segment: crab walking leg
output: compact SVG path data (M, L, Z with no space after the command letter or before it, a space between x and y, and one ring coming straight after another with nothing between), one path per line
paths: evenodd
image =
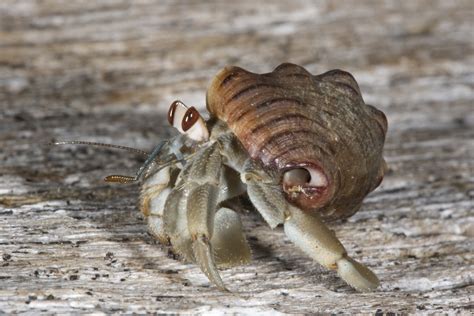
M289 213L284 224L284 230L289 239L298 246L311 257L322 265L330 269L335 269L340 277L351 286L360 291L367 291L375 289L379 284L379 280L373 272L363 265L348 256L346 250L334 234L321 220L317 215L310 215L293 206L288 206Z
M192 241L192 245L195 258L201 269L211 281L221 290L227 291L219 274L216 266L210 241L212 237L215 210L217 205L218 189L216 184L203 184L193 189L190 194L187 205L187 214L188 226Z
M272 229L283 223L285 218L284 212L287 205L288 204L281 192L279 185L273 183L274 179L269 175L255 165L253 161L249 159L245 162L241 176L241 181L247 185L247 193L252 203L268 224Z
M345 249L332 231L326 227L317 214L310 215L293 206L286 201L277 183L274 182L275 177L270 174L268 170L263 169L249 159L244 165L242 175L242 182L246 183L249 197L253 204L272 228L284 222L284 228L289 239L315 260L327 268L337 270L340 277L353 287L360 291L367 291L376 288L379 284L378 278L366 267L349 257Z
M173 252L179 255L188 262L194 262L194 255L192 249L192 244L191 237L189 232L186 211L187 213L186 200L189 193L187 189L181 189L173 188L167 197L164 208L163 217L163 229L166 236L168 237L172 247Z
M187 201L187 219L189 232L192 240L192 247L195 259L201 269L209 279L213 283L220 289L228 292L218 272L210 240L211 240L214 228L215 214L219 196L219 182L221 171L221 165L222 161L217 142L206 148L196 156L193 162L185 172L184 184L191 189Z
M250 199L252 203L262 216L269 226L273 229L283 222L285 217L284 211L287 203L284 199L283 195L278 190L274 189L270 186L261 184L257 182L249 181L247 183L247 192Z

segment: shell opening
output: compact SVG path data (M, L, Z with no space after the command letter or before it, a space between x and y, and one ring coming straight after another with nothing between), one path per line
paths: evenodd
M316 208L322 205L328 197L328 191L329 181L323 171L316 167L309 165L311 166L301 166L285 171L283 175L282 182L283 191L285 192L288 200L302 209L307 210Z
M209 133L204 120L198 111L193 107L188 108L185 104L177 100L172 103L168 112L168 122L174 127L181 133L186 135L191 139L199 142L208 140L209 136Z
M311 181L311 177L310 173L307 169L303 168L297 168L288 171L284 173L283 177L283 181L284 185L289 187L300 186L308 183Z
M302 187L306 186L315 187L323 187L327 186L327 181L326 177L320 170L313 168L297 168L286 171L283 176L283 182L284 186L289 187Z

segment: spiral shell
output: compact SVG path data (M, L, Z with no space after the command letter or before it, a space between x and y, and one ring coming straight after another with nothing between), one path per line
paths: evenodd
M210 113L227 124L253 159L260 162L264 167L276 170L282 175L286 170L303 167L318 171L324 178L324 185L290 200L306 211L318 211L327 218L338 218L350 216L358 210L364 197L378 186L383 176L385 165L382 154L387 126L385 115L374 107L364 103L357 83L351 74L340 70L332 70L320 75L313 75L300 66L286 63L277 67L272 73L256 74L237 67L227 67L220 71L211 83L207 95L207 107Z

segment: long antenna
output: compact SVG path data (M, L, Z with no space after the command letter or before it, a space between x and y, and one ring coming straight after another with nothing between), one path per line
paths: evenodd
M138 181L147 168L154 162L156 158L160 153L162 149L169 141L162 141L155 147L151 153L138 149L130 147L118 145L109 144L93 142L83 141L73 140L75 141L62 141L52 142L51 145L86 145L119 149L125 150L131 152L137 153L147 157L145 161L140 167L134 176L118 175L110 175L104 178L104 181L125 184L132 183ZM184 159L181 153L177 156L178 160L173 160L169 161L161 167L165 167L170 164Z
M102 147L114 148L124 150L131 152L137 153L145 156L149 156L149 153L145 151L138 149L130 147L118 145L108 144L95 142L81 141L76 140L72 141L60 141L49 143L52 145L86 145Z

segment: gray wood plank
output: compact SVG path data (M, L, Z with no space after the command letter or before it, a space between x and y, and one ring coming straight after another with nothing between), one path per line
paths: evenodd
M472 1L340 2L280 1L263 4L253 1L225 2L213 1L58 1L3 0L0 4L0 274L0 313L170 312L197 313L373 313L377 311L402 313L473 312L474 220L473 211L474 171L474 54L473 29L474 7ZM389 129L385 154L391 170L380 187L366 199L362 210L349 220L332 226L351 254L371 266L383 283L375 293L356 293L330 271L326 271L292 246L279 228L272 232L256 213L242 218L254 252L252 264L223 271L222 277L234 294L222 293L212 287L196 266L179 263L146 233L145 224L136 207L138 187L103 184L102 176L114 173L132 174L141 162L140 157L112 150L78 147L53 148L44 144L54 139L78 139L121 144L148 150L172 133L163 115L174 98L204 108L206 87L214 74L225 65L235 64L254 71L269 71L285 60L300 64L317 74L336 67L351 71L359 82L366 101L382 109L388 115Z

